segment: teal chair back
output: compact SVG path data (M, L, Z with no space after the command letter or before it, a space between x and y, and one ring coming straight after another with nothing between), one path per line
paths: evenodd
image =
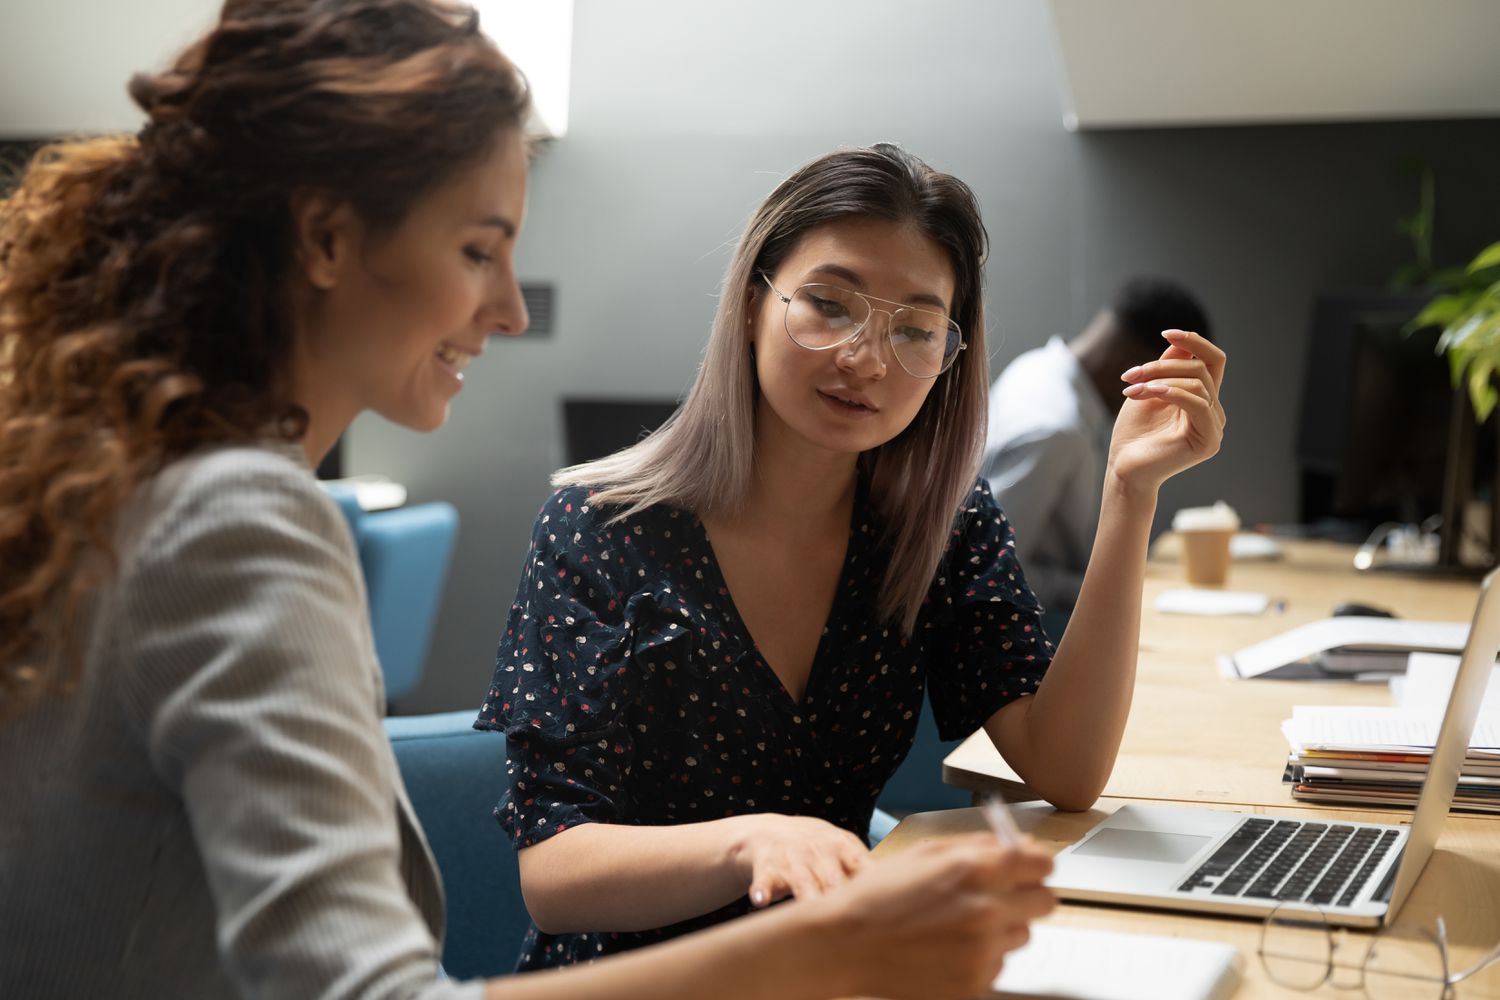
M458 513L450 503L436 502L375 512L363 512L349 489L327 487L349 522L365 579L376 652L383 671L387 699L395 700L411 692L420 680L431 643L458 529Z
M433 715L388 718L385 723L406 788L439 867L445 891L447 924L442 960L447 974L460 980L513 973L529 918L521 894L515 850L492 813L506 782L505 735L471 728L477 712L465 710Z
M906 758L887 782L878 800L879 809L901 816L911 813L966 807L972 804L969 792L944 784L942 780L942 761L961 741L944 741L940 739L930 706L924 697L914 743Z

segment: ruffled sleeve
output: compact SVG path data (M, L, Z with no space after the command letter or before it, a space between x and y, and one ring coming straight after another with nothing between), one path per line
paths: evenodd
M551 496L538 515L528 556L498 651L493 681L475 726L507 734L507 784L495 814L518 847L527 847L579 823L631 821L623 780L635 751L625 718L633 693L631 661L632 633L627 614L628 594L622 586L630 528L604 525L605 518L589 504L589 490L569 487Z
M1003 706L1038 689L1055 649L1041 627L1041 607L1026 581L1015 552L1014 533L983 479L979 480L957 521L934 588L934 599L946 607L929 672L930 698L940 737L946 741L966 737Z

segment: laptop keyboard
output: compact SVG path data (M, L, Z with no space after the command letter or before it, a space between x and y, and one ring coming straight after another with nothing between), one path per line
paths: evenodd
M1210 889L1213 895L1350 906L1397 839L1397 831L1328 823L1286 821L1252 817L1245 820L1178 889L1186 893L1201 888Z

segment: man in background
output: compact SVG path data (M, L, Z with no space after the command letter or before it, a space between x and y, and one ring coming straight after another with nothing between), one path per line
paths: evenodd
M1137 277L1127 280L1081 334L1068 341L1054 335L1045 346L1020 354L991 386L983 474L1015 530L1017 549L1029 583L1047 610L1066 612L1075 604L1094 539L1113 422L1125 400L1121 372L1156 359L1167 346L1160 332L1174 328L1192 331L1212 340L1208 317L1194 295L1175 281L1156 277Z

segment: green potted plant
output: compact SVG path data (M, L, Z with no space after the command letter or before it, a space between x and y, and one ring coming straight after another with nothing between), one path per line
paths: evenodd
M1500 241L1486 247L1461 271L1455 269L1442 273L1442 280L1433 282L1441 290L1406 327L1407 334L1438 329L1436 352L1446 356L1455 390L1454 405L1449 428L1443 498L1441 542L1438 561L1440 566L1485 568L1500 563L1500 452L1497 456L1488 490L1489 528L1483 555L1466 557L1459 552L1465 508L1473 494L1476 450L1480 428L1500 403L1496 379L1500 372ZM1496 434L1491 447L1500 447L1500 434Z
M1500 241L1482 250L1468 265L1453 287L1431 300L1409 325L1411 330L1441 327L1436 351L1447 356L1455 387L1466 385L1477 422L1482 424L1500 401L1500 389L1496 386L1495 377L1500 371Z

